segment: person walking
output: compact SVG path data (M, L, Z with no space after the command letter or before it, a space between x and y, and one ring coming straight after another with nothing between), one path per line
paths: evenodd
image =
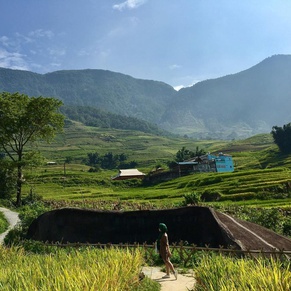
M157 248L161 257L163 260L165 264L166 268L166 275L162 277L165 278L170 278L170 271L174 274L176 281L177 279L177 274L178 274L170 260L171 254L172 256L169 246L169 242L167 232L168 231L167 226L163 223L159 223L159 235L157 241Z

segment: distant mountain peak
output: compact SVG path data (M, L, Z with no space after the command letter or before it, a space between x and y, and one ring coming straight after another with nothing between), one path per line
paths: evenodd
M285 124L291 122L290 106L291 108L291 55L278 54L267 58L250 68L240 72L214 79L202 81L192 86L176 91L169 85L159 81L137 79L131 76L106 70L95 69L73 70L62 70L41 75L32 72L0 68L0 91L17 92L24 93L30 96L49 96L61 99L66 105L87 106L111 112L115 114L132 117L156 124L169 131L182 135L186 134L190 137L223 139L232 137L243 138L259 133L271 131L272 126Z

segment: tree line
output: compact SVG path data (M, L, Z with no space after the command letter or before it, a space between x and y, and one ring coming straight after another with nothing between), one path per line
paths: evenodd
M123 153L119 154L114 154L111 152L107 152L106 154L102 155L96 152L92 153L88 153L87 155L87 159L84 160L85 164L91 167L89 171L98 171L100 168L105 169L121 169L119 168L125 169L134 168L138 165L136 161L127 161L127 157L128 156Z

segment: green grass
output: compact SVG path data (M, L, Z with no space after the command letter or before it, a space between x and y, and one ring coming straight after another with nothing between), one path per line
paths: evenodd
M0 213L0 233L2 233L7 230L8 226L8 223L3 213L1 211Z
M59 162L61 165L68 156L73 157L74 163L79 162L84 158L86 158L88 153L97 152L103 155L110 151L116 154L124 153L128 156L128 160L137 160L140 168L148 168L153 167L158 163L164 163L173 159L176 152L184 146L195 151L196 146L207 151L212 151L217 147L217 143L227 144L227 141L196 141L184 138L173 138L142 133L143 132L109 129L105 129L85 126L80 123L73 123L70 127L66 128L64 134L60 134L53 143L49 144L42 143L39 148L44 154L47 159Z
M214 291L218 290L223 291L235 290L239 291L252 290L274 290L281 291L290 290L291 286L291 282L290 263L283 264L281 261L272 259L268 260L263 258L253 259L243 259L231 258L220 255L212 255L214 256L205 255L201 260L198 266L195 270L196 283L195 290L200 291Z
M45 157L47 161L56 161L56 165L50 166L44 165L37 168L26 168L24 173L26 181L22 188L24 196L32 191L48 199L80 201L85 200L104 200L108 201L125 200L164 205L177 205L183 202L185 194L195 192L202 193L206 191L220 192L222 203L234 203L250 205L269 205L274 204L290 207L290 199L286 187L291 181L291 155L281 155L273 142L270 134L261 134L245 140L237 141L222 141L212 140L208 141L150 135L141 132L87 127L79 123L72 123L51 145L41 144L39 148ZM146 174L150 172L158 163L167 171L167 162L174 161L175 153L184 146L192 151L198 147L212 153L222 152L233 155L236 170L232 173L206 173L194 174L153 185L144 185L138 181L113 182L110 178L116 174L118 170L89 173L89 167L85 165L83 161L89 153L97 152L102 155L108 152L115 154L125 153L128 157L128 161L136 160L138 164L137 168ZM72 158L72 163L64 166L64 162L67 157Z
M92 248L80 249L56 249L55 251L45 254L40 254L26 253L22 248L6 248L0 247L1 266L0 267L0 286L1 290L83 290L121 290L128 291L157 290L154 283L148 282L140 284L139 279L139 275L143 261L142 253L137 250L133 251L116 249L101 250Z
M207 173L193 174L150 186L144 186L139 180L117 181L112 181L111 177L117 172L113 171L103 171L95 173L88 173L86 166L74 165L66 165L66 175L64 175L62 166L48 166L28 171L26 175L27 182L23 185L23 192L26 196L31 190L46 199L65 200L123 200L155 203L159 205L164 204L178 204L183 202L185 194L196 192L202 193L205 191L215 191L220 193L223 201L232 202L241 205L270 205L274 204L290 208L291 198L288 193L284 192L287 183L291 181L291 174L289 168L280 168L237 171L232 173ZM261 199L254 199L254 196Z

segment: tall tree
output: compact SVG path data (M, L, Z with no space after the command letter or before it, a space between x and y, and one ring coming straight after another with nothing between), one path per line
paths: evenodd
M3 199L10 199L13 192L15 188L14 186L15 184L15 177L13 168L11 168L5 159L5 154L1 153L0 154L0 198Z
M23 94L2 92L4 93L0 93L0 147L11 160L17 169L17 177L16 190L17 194L16 205L21 206L21 200L23 177L23 168L25 164L26 157L31 156L31 152L27 148L28 145L41 140L48 142L52 141L56 133L62 130L64 123L64 116L57 111L62 104L60 100L54 98L34 97L30 97Z
M291 123L287 123L289 124L283 125L283 127L273 126L272 129L271 133L273 137L273 139L275 143L279 148L279 149L281 152L286 154L291 153Z

